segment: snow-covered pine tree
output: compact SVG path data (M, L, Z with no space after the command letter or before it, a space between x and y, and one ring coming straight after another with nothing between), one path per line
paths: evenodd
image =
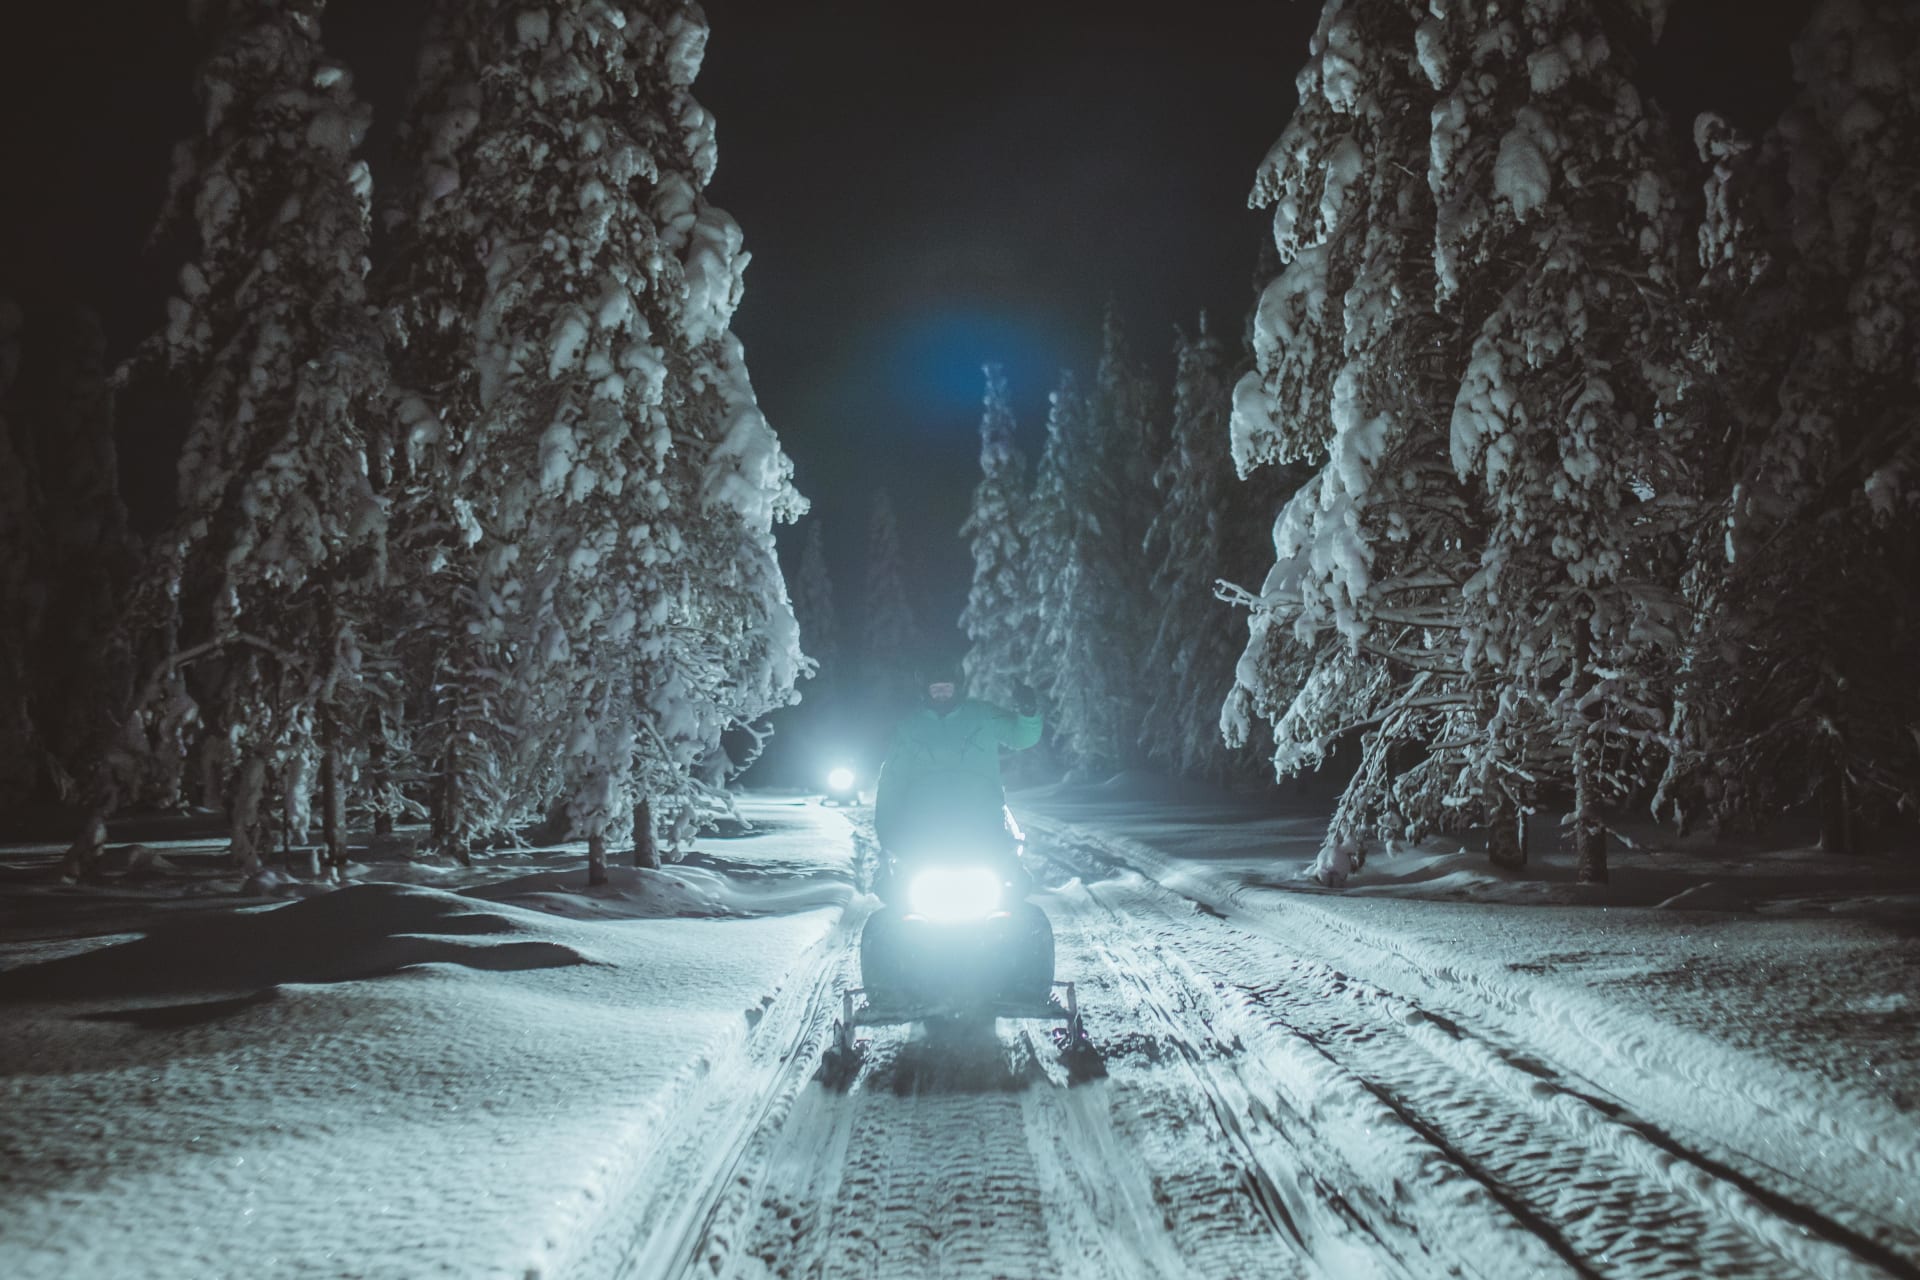
M803 761L807 754L829 749L839 750L847 711L843 698L840 624L832 574L828 564L822 519L816 516L808 521L792 583L792 608L813 673L805 681L798 708L779 719L782 745L793 750L781 763L788 769L809 769Z
M800 629L803 647L816 666L808 689L809 697L830 696L840 673L840 646L839 623L831 574L827 561L822 521L816 516L809 521L792 594L793 611Z
M1451 458L1488 521L1479 570L1465 585L1466 668L1495 682L1499 700L1472 766L1484 779L1506 774L1571 783L1573 836L1583 880L1605 880L1605 811L1635 797L1658 769L1680 639L1677 584L1698 476L1683 418L1676 415L1682 323L1677 289L1680 235L1674 162L1660 115L1633 87L1636 56L1659 35L1665 0L1512 1L1451 9L1421 26L1420 61L1444 99L1434 108L1429 175L1439 215L1433 244L1441 313L1470 332L1473 344L1454 399Z
M1283 778L1318 767L1343 742L1357 737L1360 759L1330 828L1324 871L1360 837L1412 838L1501 806L1507 792L1466 775L1460 749L1476 736L1480 708L1461 664L1459 587L1474 571L1480 533L1450 464L1447 416L1467 344L1457 324L1434 317L1433 198L1425 180L1434 89L1414 54L1433 51L1425 6L1404 0L1335 0L1323 12L1312 58L1298 76L1298 108L1260 170L1250 200L1275 207L1273 244L1283 268L1264 289L1252 324L1256 367L1233 389L1232 450L1241 475L1303 463L1318 467L1271 522L1274 562L1251 605L1250 634L1220 724L1230 742L1244 741L1257 717L1274 723L1276 773Z
M674 705L642 701L642 733L686 743L690 772L673 792L655 788L645 794L666 800L662 813L673 848L683 848L707 818L733 810L722 786L757 757L770 731L759 723L767 713L797 701L796 683L813 669L801 650L799 629L777 556L773 524L798 519L808 507L791 485L792 467L756 402L738 339L725 328L739 299L739 277L746 264L738 230L724 212L701 204L697 225L726 235L696 235L683 250L690 281L697 278L700 254L714 254L708 268L732 285L716 294L690 293L689 314L699 307L709 322L704 330L689 320L695 365L682 396L672 401L676 455L697 465L685 529L690 556L684 566L678 610L670 618L671 662L656 665L641 651L640 676L648 679L660 667L709 673L696 699ZM751 754L736 761L722 749L722 733L739 729ZM699 174L702 185L711 173L711 164Z
M1245 753L1227 749L1219 731L1219 710L1232 684L1241 642L1215 589L1218 580L1245 581L1264 570L1265 553L1250 485L1237 483L1230 454L1228 426L1236 377L1233 358L1201 314L1196 334L1177 335L1171 428L1168 447L1155 477L1158 505L1146 544L1155 564L1149 587L1157 629L1143 671L1151 702L1142 726L1142 744L1148 760L1174 773L1219 780L1244 771Z
M17 481L30 504L17 514L32 536L24 547L32 557L27 615L14 625L24 625L26 669L32 673L26 701L38 752L36 767L50 776L58 798L74 802L98 787L97 747L119 737L113 726L128 691L115 640L120 601L129 582L134 550L120 493L114 414L103 325L91 311L71 304L42 304L27 311L21 353L25 361L13 394L12 446L22 473ZM135 761L122 760L122 775Z
M1056 451L1052 469L1043 468L1044 492L1036 491L1036 501L1050 504L1037 516L1046 527L1033 553L1057 556L1057 562L1041 567L1041 643L1051 651L1052 680L1045 690L1054 711L1055 737L1083 775L1107 774L1132 764L1140 757L1140 728L1148 698L1143 662L1151 642L1151 611L1139 609L1138 592L1150 576L1144 545L1153 508L1152 473L1159 451L1153 386L1130 352L1116 309L1109 305L1104 324L1102 357L1090 395L1057 394L1049 425L1049 449Z
M324 791L323 822L337 865L345 865L339 814L347 765L341 730L360 715L358 618L384 571L384 511L368 480L374 406L385 380L380 344L366 305L369 174L355 153L369 122L346 71L324 55L318 31L325 0L226 0L195 6L209 48L199 67L202 131L179 146L162 229L185 228L195 245L163 331L148 345L186 389L192 407L179 472L178 517L143 595L175 601L178 613L164 629L170 647L145 692L165 699L179 666L214 659L223 673L199 712L221 753L216 768L232 822L233 852L244 868L257 867L269 834L270 779L290 828L305 831L314 787Z
M1920 299L1920 21L1909 7L1849 2L1819 5L1793 49L1798 99L1760 145L1747 144L1711 115L1696 122L1695 139L1712 170L1701 237L1699 390L1689 398L1706 437L1726 443L1716 466L1717 500L1686 579L1695 626L1675 723L1683 747L1664 791L1682 817L1748 827L1810 800L1819 804L1826 847L1853 851L1868 828L1920 814L1920 768L1910 727L1920 721L1920 622L1911 591L1920 573L1920 421L1914 406L1920 371L1914 334Z
M742 296L747 255L739 225L703 196L718 161L712 119L690 93L705 53L708 31L697 3L665 0L627 9L628 57L639 62L628 121L657 168L645 206L665 262L652 253L609 264L600 320L624 264L639 316L631 335L638 342L650 332L666 356L666 451L656 430L639 460L660 467L665 498L607 510L608 530L642 546L635 522L666 524L664 539L640 554L640 570L613 584L599 583L601 612L654 609L631 641L622 634L603 635L588 659L593 671L630 659L634 699L627 716L634 761L625 777L627 745L588 755L573 782L575 825L589 837L617 811L632 818L636 864L645 865L657 831L678 850L712 817L732 810L723 785L751 759L733 761L721 747L725 731L743 729L755 755L767 732L757 724L768 712L796 701L795 683L809 671L776 548L772 526L799 518L807 504L792 487L792 466L757 403L741 344L728 326ZM601 777L612 777L616 802L608 808L596 799ZM589 2L582 20L601 21L611 8ZM648 381L637 393L642 407L660 393ZM640 248L641 223L635 223L628 252Z
M591 879L603 877L608 833L633 813L637 850L650 851L654 816L684 836L717 793L694 769L716 757L721 730L789 700L800 662L790 605L773 553L771 523L803 510L776 439L756 405L738 342L728 330L746 262L738 226L701 196L716 163L711 119L689 93L707 38L696 4L581 0L539 8L446 2L435 12L406 144L419 172L414 198L392 216L402 246L391 311L409 388L408 543L427 572L420 603L451 626L416 628L413 641L441 657L424 718L439 772L438 824L448 845L464 848L554 795L565 799L570 827L589 841Z
M0 297L0 804L17 805L26 800L37 784L39 750L29 709L34 683L30 654L43 606L41 589L36 574L40 538L33 517L37 504L30 488L25 461L14 440L19 415L11 394L20 372L24 310L10 298Z
M974 491L970 512L959 533L968 543L973 562L973 577L959 624L970 642L963 663L970 694L1011 707L1035 645L1035 608L1029 593L1030 569L1022 529L1028 498L1027 460L1015 441L1016 424L1002 367L986 365L981 431L981 478Z
M1061 673L1060 656L1049 640L1058 623L1065 592L1064 577L1071 515L1068 494L1068 472L1079 463L1084 435L1085 404L1075 374L1064 369L1050 396L1046 436L1020 526L1020 536L1027 555L1023 593L1033 609L1033 642L1023 657L1023 678L1049 703L1050 740L1059 729L1052 711L1052 695Z
M874 494L869 523L860 633L862 699L879 718L888 718L911 705L917 666L925 659L922 636L908 595L906 566L892 496L883 487Z

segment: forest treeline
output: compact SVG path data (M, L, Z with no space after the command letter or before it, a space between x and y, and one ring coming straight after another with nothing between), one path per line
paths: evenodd
M1252 203L1273 213L1250 314L1181 331L1164 386L1109 310L1096 369L1061 376L1031 460L999 372L986 371L978 488L961 534L975 569L961 624L974 693L1009 701L1017 681L1045 696L1052 730L1040 767L1090 778L1133 767L1260 786L1330 766L1345 779L1324 855L1442 832L1482 832L1495 860L1524 861L1526 814L1564 811L1587 878L1605 878L1608 833L1630 817L1739 830L1811 808L1830 848L1867 848L1920 815L1920 340L1920 14L1891 0L1820 0L1792 48L1794 94L1775 123L1749 137L1714 113L1674 120L1645 85L1664 0L1326 0L1291 116L1253 179ZM728 329L745 265L739 228L703 196L715 162L712 122L690 93L706 31L690 1L580 0L538 8L443 0L425 37L390 173L360 160L368 109L319 41L320 0L202 4L201 131L181 144L160 242L190 245L164 325L117 378L168 387L188 422L172 523L154 540L130 534L114 490L113 405L99 332L82 314L0 305L1 542L0 788L90 805L83 864L114 805L190 801L225 809L242 862L257 861L272 829L321 829L336 858L348 809L378 825L427 818L436 848L463 855L536 811L590 842L598 868L616 831L645 859L725 805L723 736L806 693L906 677L919 642L891 499L875 501L857 635L842 630L817 520L805 533L790 608L771 529L804 509Z
M113 406L96 325L0 302L0 474L7 484L0 748L9 799L49 795L88 811L70 869L83 874L116 807L194 803L226 812L240 865L254 869L275 838L320 839L340 867L349 812L376 828L426 818L436 850L462 857L537 812L589 845L596 878L617 838L645 862L726 807L723 733L789 701L804 665L771 530L804 509L729 328L746 260L739 227L703 196L716 164L713 122L691 93L708 32L690 0L588 0L539 8L488 0L442 0L425 30L391 172L373 173L360 155L371 117L351 74L322 47L323 0L223 0L193 7L204 53L194 76L202 127L179 144L155 242L185 251L162 327L115 376L122 385L174 397L185 425L171 521L154 538L128 534L114 479Z
M1000 380L988 372L979 486L965 530L976 568L964 622L978 691L1001 697L1014 677L1047 692L1061 764L1095 776L1135 764L1218 778L1257 763L1283 781L1330 762L1350 770L1322 859L1330 869L1362 843L1480 830L1497 861L1523 862L1526 813L1564 810L1585 878L1604 879L1609 826L1637 812L1686 827L1749 828L1815 804L1828 847L1853 851L1920 812L1920 23L1912 5L1822 2L1792 48L1796 95L1775 126L1746 138L1714 113L1675 122L1641 89L1640 67L1662 24L1663 4L1546 2L1435 6L1393 0L1329 0L1298 86L1299 105L1255 177L1252 203L1272 209L1275 264L1237 343L1200 329L1178 341L1172 395L1152 388L1109 315L1101 363L1088 386L1067 374L1053 393L1042 454L1029 475Z

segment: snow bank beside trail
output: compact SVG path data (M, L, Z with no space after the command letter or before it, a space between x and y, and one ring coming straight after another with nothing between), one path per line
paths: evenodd
M602 900L552 887L543 874L506 895L553 911L415 886L363 885L277 907L171 917L145 937L72 954L72 943L44 944L48 961L0 971L0 1274L12 1280L84 1276L535 1276L553 1273L638 1179L673 1177L648 1165L694 1100L727 1088L775 993L838 954L850 846L845 821L822 810L780 805L766 835L702 842L711 862L673 891L735 914L702 918L566 919L558 911ZM650 912L673 898L654 874L624 877ZM730 883L724 866L735 855L746 874Z
M607 885L589 889L582 886L580 873L575 869L542 871L465 891L467 897L510 903L549 913L580 919L638 919L668 917L716 918L757 916L797 911L845 902L848 882L844 876L813 875L769 883L733 871L695 864L677 864L657 870L612 867Z
M378 976L418 964L451 963L484 970L529 969L589 962L585 953L545 935L544 922L519 911L482 911L458 895L411 886L367 883L308 898L283 907L168 923L141 938L0 972L0 1000L119 999L218 992L250 992L284 983L323 983Z

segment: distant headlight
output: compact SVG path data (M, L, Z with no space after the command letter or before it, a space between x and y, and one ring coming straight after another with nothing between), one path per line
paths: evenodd
M984 867L936 868L920 872L909 882L907 894L908 912L934 922L956 922L986 918L1000 906L1002 890L1001 878L991 869Z
M829 790L836 793L849 792L854 789L856 782L856 776L851 768L843 767L837 767L830 770L827 776L827 785Z

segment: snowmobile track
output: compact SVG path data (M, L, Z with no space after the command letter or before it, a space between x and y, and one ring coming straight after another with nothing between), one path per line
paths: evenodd
M558 1274L583 1280L651 1280L672 1274L712 1275L731 1243L727 1228L747 1187L753 1186L768 1143L812 1077L829 1042L841 988L855 964L854 946L863 912L849 910L837 926L800 961L748 1036L742 1063L709 1076L630 1179L630 1194L614 1197L602 1218L603 1228Z
M856 911L800 966L747 1044L747 1067L715 1076L642 1171L611 1266L577 1267L574 1275L799 1280L1049 1277L1077 1280L1274 1277L1570 1276L1920 1277L1902 1253L1647 1119L1525 1038L1525 1021L1491 1019L1463 990L1410 996L1348 940L1327 948L1313 919L1299 938L1227 901L1206 903L1138 873L1127 854L1073 828L1037 823L1042 855L1087 875L1046 893L1063 975L1076 979L1107 1074L1080 1083L1028 1026L957 1043L875 1028L851 1080L827 1089L816 1078L841 989L855 971Z
M1147 880L1126 910L1142 921L1153 914L1143 899L1155 897L1207 908L1186 918L1166 916L1162 936L1178 932L1180 950L1242 993L1243 1011L1265 1024L1264 1049L1274 1032L1306 1044L1353 1078L1541 1235L1579 1274L1690 1272L1916 1277L1920 1271L1899 1253L1816 1208L1759 1183L1636 1115L1623 1104L1526 1046L1512 1044L1299 952L1297 940L1276 938L1188 895ZM1126 854L1083 832L1042 823L1057 861L1107 873L1130 864ZM1591 1189L1590 1204L1571 1204L1553 1189L1556 1183ZM1490 1123L1524 1140L1489 1145L1481 1135ZM1241 986L1234 975L1263 974L1276 981ZM1396 1041L1419 1051L1419 1058L1381 1050ZM1641 1186L1623 1199L1620 1188L1635 1181Z
M1089 931L1077 914L1068 916L1076 932L1093 935L1086 949L1101 960L1116 982L1148 1017L1156 1035L1172 1049L1195 1096L1202 1101L1250 1203L1268 1229L1304 1257L1322 1257L1338 1251L1343 1261L1342 1274L1421 1275L1431 1264L1404 1224L1371 1219L1321 1174L1298 1141L1305 1125L1286 1121L1260 1098L1271 1092L1249 1077L1260 1069L1244 1059L1239 1043L1221 1035L1201 1000L1174 975L1165 974L1166 960L1149 950L1123 958L1113 947L1118 939L1108 930ZM1092 905L1107 910L1097 891L1087 895ZM1412 1254L1420 1265L1408 1265Z

